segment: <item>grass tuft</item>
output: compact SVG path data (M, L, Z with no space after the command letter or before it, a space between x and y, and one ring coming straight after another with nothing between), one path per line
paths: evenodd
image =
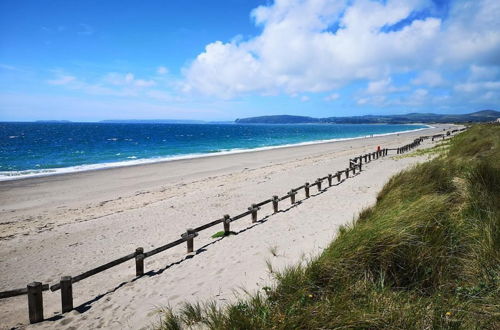
M211 236L211 238L219 238L228 236L233 235L237 235L237 233L233 231L226 232L224 231L219 231Z

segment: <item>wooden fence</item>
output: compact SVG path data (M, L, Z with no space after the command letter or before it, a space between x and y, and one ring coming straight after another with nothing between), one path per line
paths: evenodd
M306 198L310 198L310 189L316 186L318 191L322 191L322 182L327 181L328 186L332 186L334 177L339 183L344 176L347 180L351 174L362 171L363 165L388 155L389 151L394 151L398 154L407 152L418 146L425 139L442 137L444 140L444 133L432 136L423 136L416 139L411 143L398 148L390 149L380 149L376 151L355 157L349 160L349 164L347 168L316 179L313 184L308 182L291 190L281 197L275 195L268 199L251 205L248 210L232 217L228 215L195 228L190 228L180 235L181 238L146 252L139 246L134 252L114 260L75 276L62 276L60 281L52 285L35 282L29 283L26 288L17 289L0 292L0 299L27 294L29 318L31 324L44 321L43 304L43 291L49 290L54 291L61 290L61 306L62 314L73 310L73 299L72 288L73 284L135 258L136 277L144 276L144 259L152 256L186 242L188 254L192 254L194 250L194 239L202 231L222 223L225 235L230 233L230 223L251 215L252 224L258 221L257 214L261 207L272 202L274 214L279 211L279 203L288 199L293 206L296 202L296 194L303 189ZM465 129L451 131L453 132L464 131Z

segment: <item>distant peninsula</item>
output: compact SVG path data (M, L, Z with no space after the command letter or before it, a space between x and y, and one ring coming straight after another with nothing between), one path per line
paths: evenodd
M234 123L243 124L297 124L320 123L351 124L379 124L383 123L394 124L423 123L449 123L458 122L462 123L471 122L487 122L494 121L500 117L500 112L495 110L483 110L467 114L445 114L423 113L413 113L398 115L370 115L342 117L335 117L317 118L304 116L282 115L274 115L236 119Z

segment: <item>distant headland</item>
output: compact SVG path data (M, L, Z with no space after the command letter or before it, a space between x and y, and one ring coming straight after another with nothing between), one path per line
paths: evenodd
M485 122L494 121L500 117L500 112L495 110L484 110L466 114L445 114L423 113L413 113L398 115L370 115L342 117L335 117L317 118L304 116L282 115L274 115L236 119L235 122L241 124L295 124L318 123L353 124L379 124L383 123L388 124L428 123L477 122Z

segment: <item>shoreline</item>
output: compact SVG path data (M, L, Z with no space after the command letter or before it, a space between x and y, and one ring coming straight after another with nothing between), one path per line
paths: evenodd
M0 274L1 291L23 286L33 281L54 284L64 275L76 275L142 247L147 250L177 239L188 228L195 228L225 214L238 214L252 203L277 195L336 170L345 169L350 158L376 149L378 145L385 148L394 148L408 143L422 134L411 131L403 134L276 149L118 168L4 182L0 187L0 197L4 202L0 212L1 239L0 268L7 270ZM44 310L56 319L30 326L36 328L72 327L121 329L126 328L142 328L152 321L149 313L159 306L177 306L190 299L199 300L214 299L220 303L234 299L235 290L242 287L252 291L270 284L265 258L271 258L276 269L300 262L304 257L321 252L336 234L338 226L349 222L363 209L375 201L378 192L389 177L426 157L396 158L389 156L363 166L362 172L324 192L311 191L311 199L298 196L299 202L293 207L282 203L280 212L274 214L269 203L259 211L260 222L252 225L248 219L233 223L231 229L239 234L215 241L208 232L195 238L195 247L200 253L192 259L185 259L185 245L179 246L166 253L147 259L145 268L150 274L134 281L133 263L127 263L74 285L74 306L88 306L89 310L83 314L75 310L60 317L60 292L44 292ZM26 296L0 300L0 313L9 327L27 324ZM444 125L429 130L429 134L453 127ZM279 252L277 256L270 255L269 250L275 246ZM423 147L436 144L427 140ZM209 276L200 276L200 271Z
M243 149L237 148L225 151L221 151L210 153L199 153L153 158L133 159L135 160L100 163L81 165L50 169L31 169L16 171L6 171L15 173L30 172L26 174L20 174L6 175L0 170L0 183L8 181L12 181L63 175L104 170L108 169L121 168L145 165L172 162L183 160L189 160L229 155L256 152L270 150L316 145L369 138L373 138L400 134L404 134L436 128L437 127L421 123L408 124L409 125L423 125L427 127L410 130L399 131L388 133L375 134L352 137L308 141L296 143L261 147Z
M375 150L377 146L393 148L409 143L422 133L411 131L404 134L309 145L151 164L3 182L0 186L0 197L3 203L0 213L1 238L0 267L6 271L0 274L0 290L22 287L33 281L54 284L64 275L76 275L142 247L147 250L177 239L188 228L195 228L225 214L238 214L252 203L277 195L336 170L345 169L350 158ZM214 299L221 303L233 299L235 290L242 287L252 290L269 284L265 259L269 257L271 248L277 246L279 254L271 257L277 268L300 262L304 256L319 253L335 236L338 226L349 222L363 209L375 201L378 192L389 177L426 157L396 158L389 156L363 166L363 172L324 192L311 191L312 199L298 196L300 203L291 208L288 203L281 204L279 213L273 214L271 205L264 206L259 212L260 222L252 225L248 219L233 223L231 229L239 234L220 240L213 240L208 232L195 238L195 249L202 249L195 258L185 260L185 246L181 245L166 253L147 259L144 266L151 274L134 281L133 263L127 263L74 285L75 306L88 306L89 310L81 314L77 309L60 317L60 292L44 292L44 310L57 319L30 326L36 328L79 326L85 328L142 328L151 321L149 313L159 306L177 306L187 299L203 300ZM26 296L19 296L0 300L0 313L9 327L27 324ZM443 125L429 130L429 134L456 126ZM423 147L436 144L427 139ZM200 270L209 276L200 276Z

